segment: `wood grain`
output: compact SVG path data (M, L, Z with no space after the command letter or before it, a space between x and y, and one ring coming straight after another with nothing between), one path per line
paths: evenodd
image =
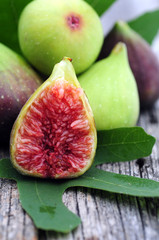
M63 201L68 208L79 216L80 216L82 223L76 230L68 234L60 234L53 232L38 231L30 218L23 210L20 205L16 182L2 179L0 181L0 240L53 240L114 240L155 240L159 239L159 202L157 198L140 198L125 196L127 195L114 194L106 192L83 188L73 188L66 191L63 196ZM139 159L131 162L127 162L110 164L105 164L98 167L105 170L129 175L133 176L158 180L159 178L159 100L151 111L142 112L138 124L144 128L148 133L156 137L157 141L152 152L151 156L144 159ZM0 148L0 158L8 157L9 155L8 149Z

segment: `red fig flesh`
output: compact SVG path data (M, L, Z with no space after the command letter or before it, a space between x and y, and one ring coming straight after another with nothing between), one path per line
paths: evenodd
M66 58L54 67L55 69L49 79L36 91L23 108L13 128L11 138L11 157L13 164L21 173L34 176L53 178L65 178L76 177L82 174L90 167L94 157L96 146L96 131L92 112L86 97L77 80L72 66L68 59Z

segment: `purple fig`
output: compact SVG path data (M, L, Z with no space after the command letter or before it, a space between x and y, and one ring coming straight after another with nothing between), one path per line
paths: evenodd
M33 92L40 86L42 82L40 78L31 68L25 61L24 59L10 49L4 45L0 43L0 135L1 137L0 142L5 142L9 140L9 137L12 126L20 110L24 104L28 99Z
M108 35L105 40L102 52L99 58L103 58L108 56L115 44L120 41L124 42L126 44L128 51L128 56L129 62L137 83L139 93L140 101L141 108L147 108L152 106L159 97L159 63L157 58L153 52L152 52L151 48L147 42L138 34L133 30L125 23L121 21L118 21L112 30Z

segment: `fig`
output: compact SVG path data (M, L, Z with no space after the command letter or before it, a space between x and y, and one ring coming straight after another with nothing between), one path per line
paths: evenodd
M155 103L159 96L159 64L158 60L148 43L138 34L134 30L129 27L129 25L121 21L118 21L112 30L106 38L104 44L101 56L102 58L108 56L115 44L120 41L125 43L127 47L128 51L128 55L129 63L136 80L138 88L141 108L148 108L152 107L154 103Z
M127 55L127 50L125 44L119 42L114 48L108 58L102 60L97 62L92 66L84 73L79 77L79 81L82 87L85 91L87 95L94 114L95 121L97 130L105 130L114 128L125 127L130 127L135 125L137 121L139 114L139 99L138 92L135 79L129 66Z
M0 133L1 137L0 142L6 143L9 142L9 137L12 126L20 110L24 104L28 99L33 92L41 85L42 81L38 75L32 69L26 62L23 58L10 49L4 45L0 43Z
M87 99L76 77L70 58L64 58L60 63L56 64L51 75L34 93L23 107L12 129L10 150L13 166L23 174L44 178L74 178L84 173L91 165L93 161L95 153L97 141L96 130L94 122L93 114Z
M101 49L104 39L102 27L99 17L93 8L86 2L82 0L68 0L70 1L62 0L34 0L25 7L21 15L19 23L19 40L22 51L24 55L33 66L46 75L50 75L52 71L53 66L61 60L65 56L69 56L74 60L73 64L77 75L78 74L86 70L97 58Z

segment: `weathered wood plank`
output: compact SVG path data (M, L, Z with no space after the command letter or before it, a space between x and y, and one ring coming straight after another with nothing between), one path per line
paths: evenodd
M21 207L19 200L19 195L17 190L16 183L13 181L5 180L1 180L0 184L1 182L0 189L1 187L0 196L0 239L2 240L6 240L6 239L10 240L17 239L17 240L21 239L36 240L37 238L37 231L34 226L29 216L25 213Z
M21 240L26 240L24 239L31 240L37 240L37 231L33 224L32 220L30 218L23 210L19 201L19 195L16 184L14 181L4 179L0 179L0 240L14 240L12 239ZM0 150L0 159L3 158L7 158L9 157L9 153L8 149L4 148Z

